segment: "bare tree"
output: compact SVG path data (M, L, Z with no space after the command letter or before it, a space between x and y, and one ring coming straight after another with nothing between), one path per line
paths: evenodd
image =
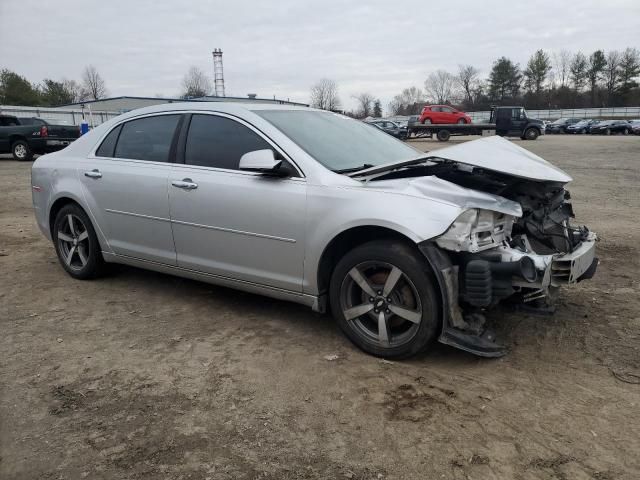
M559 82L561 88L567 86L569 81L570 73L570 69L572 58L571 52L563 49L559 52L555 52L553 55L553 64L555 71L555 77Z
M419 113L423 106L425 100L423 91L413 85L412 87L406 88L399 94L393 98L388 107L392 115L411 115Z
M337 83L333 80L324 78L320 80L320 81L311 87L311 107L327 110L336 110L340 109L341 105L338 94L338 88Z
M96 100L106 97L107 91L104 80L93 65L89 65L85 67L82 78L83 99Z
M83 87L74 80L64 79L63 78L62 83L64 88L68 93L71 99L72 99L71 103L76 103L82 101L83 97Z
M356 112L356 117L361 118L365 118L371 116L373 112L373 108L376 98L371 94L367 92L364 92L352 97L357 101L358 105Z
M455 79L457 84L463 93L465 102L469 105L473 105L473 94L479 83L479 70L471 65L459 65L458 74Z
M195 66L191 66L182 81L182 86L183 92L181 97L185 98L202 97L208 95L212 89L210 80L206 74L202 70Z
M455 77L447 71L439 70L428 76L425 82L425 89L427 93L436 103L443 104L449 102L454 91L455 81Z
M574 56L571 63L570 70L571 76L571 80L576 91L579 92L582 90L587 81L587 77L588 63L587 59L582 52L577 52Z
M617 88L620 78L620 69L619 71L621 57L620 52L613 50L615 51L609 51L606 55L606 63L604 69L604 79L609 101L611 103L613 95Z

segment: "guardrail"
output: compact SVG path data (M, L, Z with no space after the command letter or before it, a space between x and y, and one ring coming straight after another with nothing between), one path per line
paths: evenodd
M611 119L640 119L640 107L609 107L605 108L564 109L527 110L528 117L543 120L555 120L559 118L588 118ZM474 122L480 123L484 120L488 120L490 116L490 111L477 111L473 112L467 112Z
M0 105L0 114L11 115L21 118L30 117L38 117L55 123L57 122L72 125L78 125L82 122L83 118L93 127L119 115L119 112L96 111L89 111L89 109L63 110L55 108L34 107L30 107L6 105Z

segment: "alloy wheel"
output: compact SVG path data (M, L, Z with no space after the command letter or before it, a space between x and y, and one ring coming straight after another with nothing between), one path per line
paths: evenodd
M27 155L27 151L26 147L22 144L19 144L15 146L14 151L15 156L19 158L20 159L25 159Z
M343 280L340 289L340 304L345 320L350 323L354 332L364 340L384 348L396 347L410 342L417 334L422 318L423 306L417 289L411 280L400 268L385 262L370 261L358 264L349 271Z
M83 269L87 264L89 257L89 234L87 228L79 217L72 214L68 214L65 221L62 222L60 228L57 233L57 239L59 251L62 259L67 266L73 270L78 271Z

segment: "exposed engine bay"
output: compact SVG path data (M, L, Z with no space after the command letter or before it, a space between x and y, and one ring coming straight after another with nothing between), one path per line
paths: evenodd
M552 293L557 287L590 278L594 275L598 262L595 253L596 236L584 226L573 226L574 215L569 192L564 188L565 182L529 179L440 158L431 158L429 162L419 165L413 165L377 176L375 180L387 180L417 177L434 177L471 190L488 193L516 203L521 207L521 216L483 208L470 208L461 213L444 234L434 239L436 245L447 253L454 270L450 286L458 300L457 311L451 312L450 319L453 327L467 333L485 336L487 341L492 340L490 333L485 333L483 312L504 300L546 313L553 311Z

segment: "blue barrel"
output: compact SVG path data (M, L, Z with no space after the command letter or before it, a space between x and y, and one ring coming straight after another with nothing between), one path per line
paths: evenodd
M80 134L83 135L89 132L89 127L88 122L84 121L82 121L80 125Z

